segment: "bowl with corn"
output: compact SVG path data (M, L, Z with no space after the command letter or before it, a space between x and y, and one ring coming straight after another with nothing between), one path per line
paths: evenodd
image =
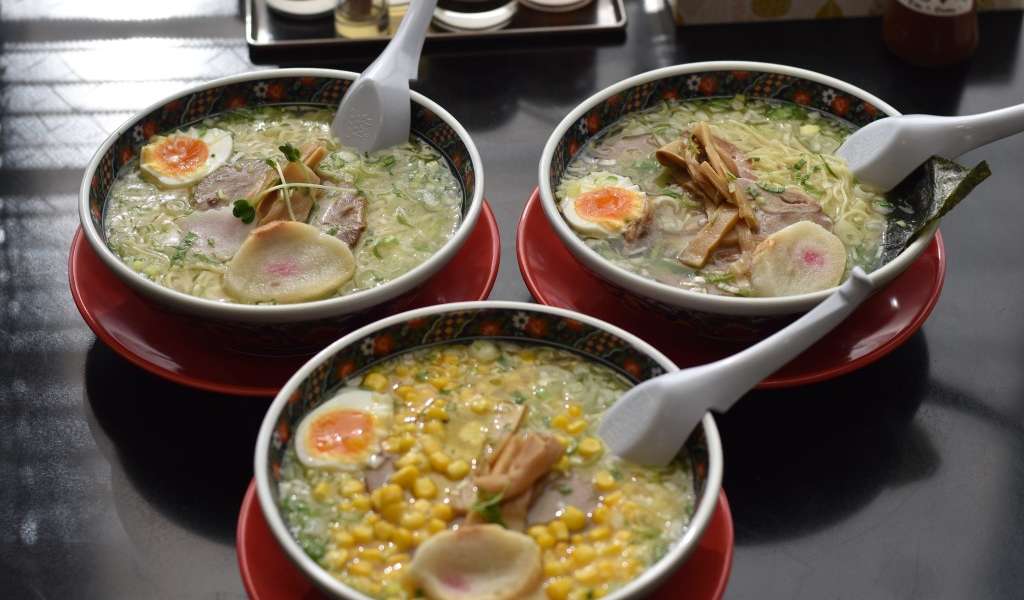
M602 321L564 309L514 302L471 302L433 306L395 315L352 332L313 357L286 383L269 408L258 435L254 463L258 500L275 539L299 570L330 597L347 599L402 598L639 598L650 592L686 560L711 519L721 485L723 459L718 432L710 414L687 440L675 466L661 472L630 464L607 454L596 432L601 413L628 386L677 368L668 358L638 338Z

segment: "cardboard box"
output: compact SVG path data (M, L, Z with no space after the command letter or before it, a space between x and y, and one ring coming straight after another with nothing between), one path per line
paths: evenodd
M677 24L702 24L782 20L796 20L868 16L879 15L884 12L888 0L667 0ZM1024 0L978 0L979 10L1004 10L1024 8Z

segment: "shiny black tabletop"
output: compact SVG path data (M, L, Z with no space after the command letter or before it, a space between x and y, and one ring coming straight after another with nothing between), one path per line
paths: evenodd
M166 383L133 366L99 342L78 315L67 288L67 253L78 221L77 192L83 167L104 137L137 110L185 85L251 69L237 0L122 1L4 0L0 3L0 598L244 598L233 544L238 507L249 479L255 434L269 400L217 396ZM792 390L752 393L719 421L725 447L725 486L735 518L736 552L727 598L1020 598L1024 587L1024 281L1024 168L1024 135L973 152L964 162L987 158L995 174L942 226L949 257L945 288L931 319L905 345L874 365L830 382ZM428 54L414 87L447 107L471 132L485 161L487 193L502 229L502 267L492 298L530 300L518 273L513 244L517 219L535 183L539 151L555 123L582 98L624 77L663 65L708 59L749 59L785 63L829 73L872 91L906 113L968 114L1024 101L1024 65L1019 11L983 15L979 53L963 67L934 71L910 68L886 53L877 19L675 28L657 0L630 0L627 38L597 44L539 40L532 45ZM336 67L360 70L369 59L354 56Z

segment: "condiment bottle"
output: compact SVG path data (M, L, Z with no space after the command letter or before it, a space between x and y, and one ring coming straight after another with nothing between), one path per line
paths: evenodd
M978 43L978 25L975 0L889 0L883 22L883 38L890 50L901 58L912 64L923 66L944 66L961 62L973 55Z

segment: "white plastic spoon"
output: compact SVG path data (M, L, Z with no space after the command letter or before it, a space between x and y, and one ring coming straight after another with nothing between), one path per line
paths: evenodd
M368 152L396 145L408 140L411 120L410 107L409 80L417 77L419 61L427 29L438 0L411 0L408 9L395 35L375 61L369 65L351 86L342 101L330 130L344 145Z
M954 159L964 153L1002 138L1024 131L1024 104L1014 106L980 114L960 117L943 117L927 115L906 115L886 118L873 122L858 130L848 137L837 151L837 155L845 160L857 179L885 191L892 189L916 168L933 156Z
M870 281L860 267L854 267L850 277L837 291L816 307L788 326L762 341L734 355L712 363L668 373L645 381L630 389L605 412L598 431L609 451L634 463L655 466L665 466L675 457L685 441L709 410L725 412L741 397L766 377L786 364L820 339L840 323L873 292Z

